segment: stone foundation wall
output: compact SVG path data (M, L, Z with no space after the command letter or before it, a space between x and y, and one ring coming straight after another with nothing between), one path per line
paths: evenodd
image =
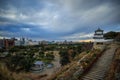
M103 50L104 49L106 44L105 43L101 44L98 44L94 43L93 47L94 49L98 49Z

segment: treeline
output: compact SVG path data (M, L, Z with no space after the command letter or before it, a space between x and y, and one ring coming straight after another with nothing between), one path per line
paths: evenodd
M116 41L120 41L120 32L117 32L111 31L104 34L104 36L105 39L114 39Z

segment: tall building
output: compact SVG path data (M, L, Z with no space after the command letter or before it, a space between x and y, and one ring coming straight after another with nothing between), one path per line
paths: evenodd
M0 49L4 47L4 40L2 39L0 39Z
M23 46L25 45L25 38L21 37L23 38L20 38L20 45Z
M6 49L7 49L14 46L14 40L10 39L4 39L4 44Z

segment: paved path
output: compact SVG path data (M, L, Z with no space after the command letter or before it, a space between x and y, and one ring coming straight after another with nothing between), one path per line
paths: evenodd
M109 68L111 62L116 48L116 45L112 44L108 46L111 47L103 53L103 54L93 66L88 73L84 76L83 77L82 79L85 80L103 80L104 77L106 72Z

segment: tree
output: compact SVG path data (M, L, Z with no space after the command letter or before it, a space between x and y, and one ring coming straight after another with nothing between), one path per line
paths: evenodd
M12 71L18 71L22 70L29 71L31 67L32 66L34 61L35 61L35 58L32 56L34 55L29 53L25 55L21 53L16 53L16 55L12 55L8 57L10 58L7 60L7 64L8 68Z
M78 45L76 48L79 54L80 52L81 54L82 49L82 45Z
M13 47L8 51L12 53L15 52L16 52L20 50L18 47Z
M42 50L40 53L39 51L39 56L40 58L44 58L44 52Z
M73 58L77 55L77 52L73 50L72 54L71 55L72 59Z
M46 58L49 60L54 60L54 55L49 53L50 54L46 54Z
M60 53L60 62L62 66L63 66L69 63L70 61L69 60L69 56L67 50L64 50L60 51L59 55Z
M117 32L111 31L104 34L104 36L105 39L115 39L116 35L117 37Z

